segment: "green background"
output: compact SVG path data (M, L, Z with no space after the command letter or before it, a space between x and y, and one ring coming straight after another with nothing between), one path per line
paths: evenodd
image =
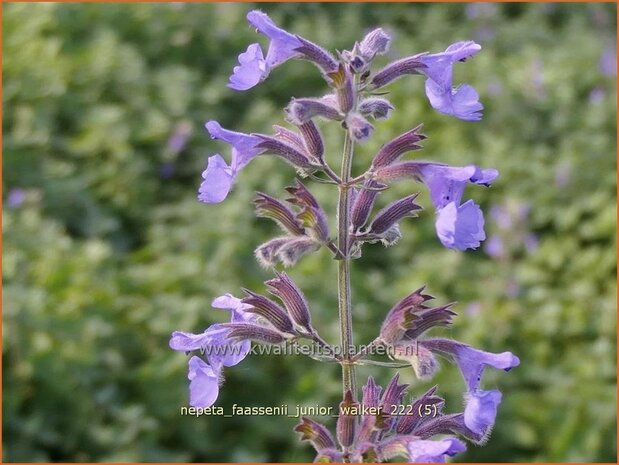
M229 147L209 139L202 123L215 118L225 127L246 132L268 132L291 97L322 95L327 89L312 64L300 61L286 63L257 88L241 94L224 87L237 57L251 42L262 41L243 19L250 4L5 4L3 10L3 460L10 461L311 461L312 449L295 440L293 419L278 417L193 418L178 414L187 401L186 357L166 346L172 330L200 331L225 315L209 307L213 297L245 287L263 293L263 281L273 276L254 261L253 249L279 232L270 221L254 218L251 200L256 189L279 197L295 175L291 167L269 156L251 162L225 203L209 206L195 200L207 156L220 151L229 160ZM425 212L402 223L403 238L396 247L369 246L353 266L354 328L357 343L371 341L390 305L424 283L440 304L458 300L455 326L431 335L452 337L490 351L514 351L522 364L510 372L486 372L484 386L503 390L504 397L492 437L485 447L470 446L461 461L615 461L616 455L616 196L616 121L615 4L261 4L279 25L334 50L348 48L372 26L382 26L394 35L391 53L378 62L423 51L438 52L454 41L472 39L482 43L483 51L455 69L455 83L468 82L478 89L486 109L481 123L466 122L434 112L425 100L422 77L404 78L388 88L396 110L390 120L377 122L373 139L357 151L354 172L361 173L380 144L423 121L426 149L407 155L462 165L470 163L499 169L502 174L490 190L471 185L465 195L483 205L487 235L501 237L505 248L499 257L485 249L460 253L443 248L434 235L433 211L423 186L405 181L380 197L379 205L419 190ZM339 368L304 358L254 356L227 371L218 406L337 405L340 391ZM316 325L327 340L337 343L335 264L324 250L303 259L290 273L308 296ZM417 382L410 368L399 370L415 395L437 382L450 412L461 410L463 385L457 369L445 362L433 382ZM342 130L322 124L331 164L338 164ZM331 187L308 182L333 218L335 192ZM364 366L358 370L360 381L373 374L383 386L392 374L390 369ZM499 208L508 211L512 226L493 220ZM174 135L188 137L180 152L168 141Z

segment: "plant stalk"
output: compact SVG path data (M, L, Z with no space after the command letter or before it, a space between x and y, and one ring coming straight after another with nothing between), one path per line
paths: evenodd
M347 130L344 142L339 189L339 198L337 214L338 222L338 248L344 256L338 261L338 308L340 328L340 335L342 350L342 368L343 390L344 395L349 389L356 399L356 384L355 367L351 359L350 349L353 343L350 274L349 232L350 216L350 182L354 143Z

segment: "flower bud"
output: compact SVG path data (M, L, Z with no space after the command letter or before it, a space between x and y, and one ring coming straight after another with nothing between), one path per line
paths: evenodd
M423 209L418 205L413 202L419 194L414 194L391 203L379 211L371 224L369 231L370 234L374 234L381 235L402 219L409 216L416 217L415 211Z
M418 339L424 332L433 327L444 326L450 326L452 323L452 318L458 314L450 310L452 303L444 306L429 309L417 314L418 318L414 321L414 325L406 331L404 337L408 339Z
M310 61L316 65L325 73L329 73L337 70L338 64L334 57L326 50L319 46L299 36L296 36L303 46L295 48L296 51L302 54L304 58Z
M301 433L301 440L310 442L317 452L321 453L323 451L336 448L335 442L331 434L327 428L321 424L314 421L306 417L301 417L301 422L295 426L294 431L300 433Z
M299 259L303 256L319 249L320 247L319 243L308 237L297 237L295 238L291 238L285 243L280 246L277 251L277 257L282 264L286 267L289 267L295 265Z
M371 31L365 36L361 42L356 41L352 51L343 51L342 56L356 74L364 75L368 74L369 66L376 55L381 55L387 52L390 44L391 38L386 34L382 28L378 28Z
M348 129L351 136L354 140L361 143L367 141L372 134L374 130L374 128L363 116L358 113L351 113L346 117L345 124Z
M380 88L405 75L422 74L422 70L428 67L419 60L425 54L421 54L413 56L404 58L391 63L380 70L374 75L371 81L371 84L374 89Z
M285 109L290 122L296 125L304 124L314 117L319 116L329 120L343 120L344 116L337 107L337 103L328 98L320 98L322 99L306 98L293 99Z
M285 200L301 208L301 212L297 216L307 230L309 235L318 242L322 243L328 240L329 233L328 226L328 222L326 214L318 202L308 189L297 179L295 186L286 187L286 190L294 196Z
M319 129L313 121L311 120L298 126L302 135L308 153L315 163L322 166L324 163L323 157L324 153L324 144L322 136Z
M397 434L415 434L418 427L441 414L444 404L444 399L433 394L436 392L437 387L435 386L413 402L410 407L406 409L406 415L401 416L396 427Z
M305 145L301 136L295 132L289 129L282 126L277 125L273 125L273 129L275 130L274 138L284 143L293 147L300 152L303 153L305 152Z
M401 404L406 391L410 385L406 384L398 384L399 380L399 373L396 373L391 379L382 396L381 404L385 413L388 414L393 411L393 406L396 405L396 406Z
M286 273L277 273L277 278L270 280L265 283L271 293L275 295L282 301L293 321L299 326L309 333L313 333L310 314L306 300L302 292L290 279Z
M361 114L367 117L371 116L375 119L387 119L390 115L390 114L394 109L393 105L387 100L383 98L377 97L370 97L363 100L359 103L358 110Z
M301 152L296 148L270 136L259 135L261 142L256 146L264 151L281 157L295 167L303 169L311 168L312 166L307 155Z
M421 169L425 166L434 163L418 161L405 161L375 168L372 178L379 182L390 184L399 181L409 179L421 180Z
M352 202L351 214L351 231L355 232L364 226L369 216L374 205L375 200L380 192L374 189L379 184L372 181L368 181L363 185L368 189L361 188Z
M345 114L347 114L352 110L355 103L356 91L353 80L352 75L346 66L340 65L336 72L327 74L330 81L330 85L335 89L340 111Z
M428 308L423 304L433 297L423 294L424 287L418 289L397 303L388 313L381 327L380 336L385 343L391 345L401 341L404 337L406 331L412 328L418 316L415 314Z
M277 255L279 249L291 239L288 235L283 237L277 237L266 242L257 247L254 252L256 258L261 266L265 268L270 268L274 267L279 259Z
M274 345L283 343L287 340L287 336L273 329L271 329L261 326L248 323L222 323L221 326L230 329L227 336L229 339L250 340Z
M247 312L254 313L263 317L278 330L284 333L294 334L293 324L285 310L273 301L262 295L258 294L246 289L242 289L248 296L241 300L243 304L251 305L251 308L244 310Z
M324 243L328 241L329 233L327 219L326 215L321 208L309 207L305 207L297 216L302 222L307 229L309 234L312 239L319 243Z
M376 55L384 55L389 49L391 38L382 28L376 28L368 33L359 44L359 52L367 61L371 61Z
M352 445L355 437L356 422L357 416L358 403L354 402L351 391L347 390L343 400L339 405L339 413L336 428L336 432L338 441L343 448L347 448Z
M295 186L289 186L284 189L294 197L286 199L290 203L302 207L310 206L316 208L321 208L319 203L310 191L306 187L306 186L297 179L296 180Z
M421 124L416 127L402 134L384 145L377 153L372 162L372 167L375 169L387 166L395 162L405 153L409 151L421 149L423 147L417 144L417 143L427 138L425 135L419 133L423 126Z
M278 200L266 194L258 192L257 196L254 200L256 214L258 217L269 218L276 222L284 231L296 236L303 235L304 233L304 229L301 222L296 217L294 212L284 204Z
M381 411L377 414L363 414L360 423L356 436L356 448L358 449L361 444L368 442L372 442L383 428L385 424L384 419L384 412ZM381 394L382 388L375 383L374 379L370 376L367 382L362 389L363 394L362 399L362 405L365 407L380 407L381 403ZM363 451L359 452L363 455Z
M346 50L342 52L342 56L346 62L350 65L352 71L356 74L362 75L367 72L369 68L370 62L365 59L361 54L359 47L359 43L356 41L352 51L348 51Z
M362 404L365 406L371 406L369 407L379 406L380 396L382 389L380 386L375 383L374 379L371 375L368 379L367 383L363 386L362 391L363 395L362 400Z

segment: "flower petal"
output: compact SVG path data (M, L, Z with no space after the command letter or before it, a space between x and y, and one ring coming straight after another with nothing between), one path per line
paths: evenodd
M470 200L458 207L454 202L449 203L446 207L439 209L435 225L437 234L441 242L445 247L459 250L476 249L485 238L483 213L477 204Z
M232 169L228 166L223 158L218 153L208 158L208 164L206 170L202 173L203 181L200 185L199 190L198 198L201 202L208 203L220 203L226 198L234 182L235 174Z
M239 65L234 67L233 72L229 79L228 87L240 91L248 90L258 84L268 76L269 70L259 44L255 43L247 47L247 51L238 56Z
M437 164L428 163L419 165L419 171L423 181L429 189L433 204L438 209L445 207L448 203L453 202L459 205L467 182L474 176L478 169L475 165L469 165L462 167L455 167Z
M486 435L494 425L497 413L497 409L502 399L502 395L500 391L496 390L482 391L480 390L468 395L466 400L466 404L464 412L464 421L466 426L474 432L482 435Z
M196 334L178 331L174 331L169 342L170 348L177 351L188 352L193 350L197 350L202 348L210 341L211 337L207 330L200 334Z
M269 69L279 65L298 54L295 50L303 45L296 36L276 26L269 16L258 10L252 10L247 15L247 20L261 33L271 39L266 59L266 63Z
M446 86L431 79L427 79L425 84L426 94L433 108L442 113L456 117L463 120L474 121L480 120L482 116L483 105L479 101L479 94L472 86L465 84L454 90L450 86Z
M463 84L456 89L457 90L451 92L451 104L452 110L450 114L462 120L475 121L481 120L482 114L483 106L479 101L479 94L473 87L467 84Z
M478 389L485 366L490 366L496 369L501 369L508 371L512 368L518 366L520 362L519 358L510 352L505 352L497 354L486 352L459 343L456 348L454 353L457 362L465 380L469 392L474 392Z
M196 407L209 407L214 404L218 396L219 390L219 373L196 355L189 360L189 370L188 377L190 381L189 391L190 405Z
M467 449L465 445L459 440L452 438L447 438L438 441L426 440L412 440L408 445L409 459L410 463L441 463L445 462L445 455L452 456Z

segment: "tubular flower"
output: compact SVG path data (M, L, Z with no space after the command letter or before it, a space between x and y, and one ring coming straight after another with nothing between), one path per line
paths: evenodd
M217 154L209 157L207 168L202 174L203 180L199 188L198 200L205 203L220 203L226 198L234 183L238 172L256 156L267 150L258 146L263 141L257 136L245 134L225 129L216 121L210 120L205 126L213 139L219 139L232 145L232 156L230 165L228 165L221 155Z
M462 196L467 183L489 186L498 175L498 171L494 169L481 169L474 165L468 165L464 167L451 167L446 165L430 163L422 163L418 169L419 176L428 187L433 204L437 211L437 217L435 225L437 234L442 244L448 248L462 250L478 248L481 241L485 240L484 219L481 209L471 200L461 204Z
M246 357L250 350L250 340L241 341L229 340L230 329L221 324L213 324L201 334L188 333L174 330L168 345L174 350L184 352L198 351L207 358L208 363L196 355L189 359L190 405L197 407L209 407L216 401L219 390L219 386L223 380L223 367L230 367L238 364ZM228 293L213 300L212 307L229 310L231 323L252 322L258 317L254 314L247 312L251 307Z
M423 55L418 60L426 66L419 71L427 77L425 87L427 96L433 108L442 113L454 116L460 119L473 121L480 120L483 106L479 101L479 95L473 87L467 84L454 88L452 83L453 79L453 64L458 61L464 61L481 50L481 46L472 41L463 41L452 44L442 53Z

